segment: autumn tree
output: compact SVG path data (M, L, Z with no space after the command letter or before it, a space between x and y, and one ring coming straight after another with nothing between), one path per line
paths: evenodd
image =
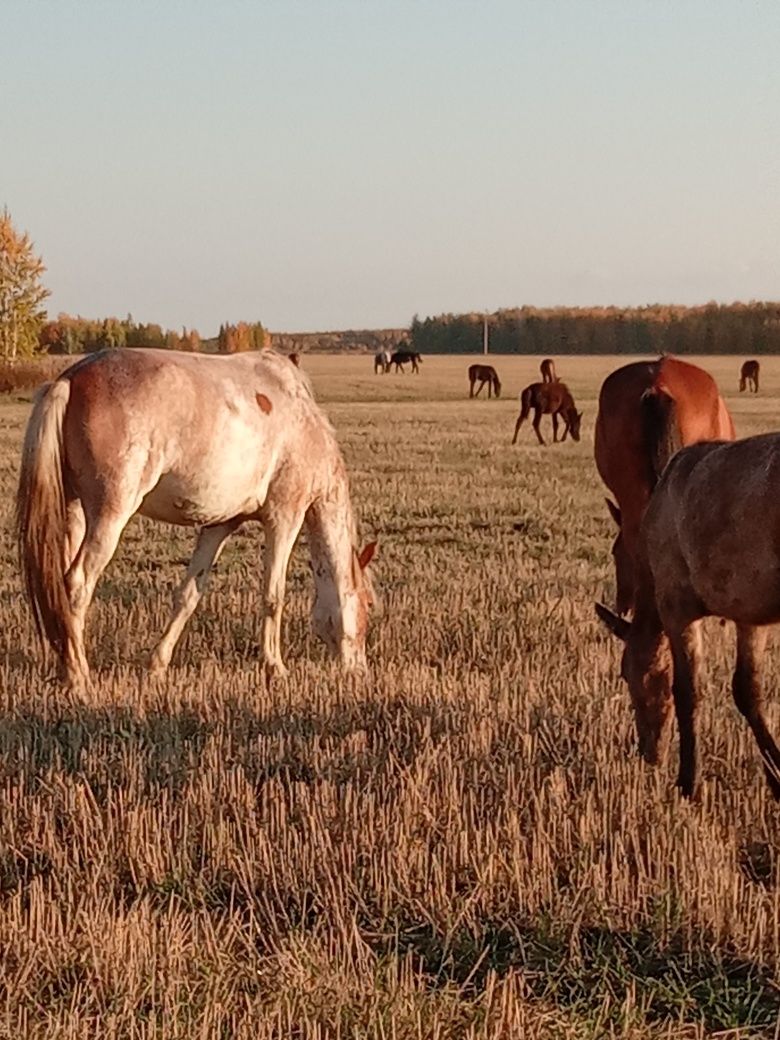
M34 254L32 242L26 233L20 234L14 228L8 209L4 208L0 217L0 356L6 360L11 360L32 355L39 349L39 333L45 320L45 312L41 305L49 293L41 284L41 278L45 270L42 260Z
M186 327L182 327L182 332L179 338L179 349L186 352L196 352L200 350L201 338L197 330L193 329L188 331Z
M250 323L240 322L236 325L226 324L221 325L219 331L217 339L219 353L230 354L254 350L267 349L270 345L270 338L260 322Z

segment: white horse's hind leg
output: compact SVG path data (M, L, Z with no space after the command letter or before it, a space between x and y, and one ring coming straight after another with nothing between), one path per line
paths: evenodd
M290 556L304 519L304 512L281 519L277 517L265 524L264 572L263 581L264 614L263 623L263 654L266 669L271 673L282 677L287 674L281 655L281 626L287 570Z
M113 516L104 513L92 523L87 522L85 535L65 578L72 613L71 622L71 636L65 648L64 665L67 683L77 687L85 686L89 680L89 668L85 652L84 639L87 613L100 575L112 558L125 525L129 517ZM73 528L69 528L69 549L73 544L79 532L77 521Z
M157 674L164 672L168 666L177 643L187 622L196 608L205 590L211 568L218 558L228 536L237 528L238 524L231 523L201 529L185 578L176 590L174 602L174 612L164 634L152 653L150 660L150 671Z
M67 504L67 522L65 571L67 572L74 562L84 540L86 532L86 521L82 504L79 499L70 499Z

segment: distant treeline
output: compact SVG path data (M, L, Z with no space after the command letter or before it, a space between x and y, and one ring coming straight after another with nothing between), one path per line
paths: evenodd
M157 323L136 323L130 315L126 319L110 318L96 320L61 314L55 320L47 321L41 328L39 339L41 350L51 354L82 354L109 348L128 347L151 347L194 351L209 349L224 353L233 353L266 347L269 343L268 334L260 322L221 325L217 338L203 342L197 330L182 328L181 332L165 329Z
M780 303L755 302L721 305L713 303L696 307L657 305L638 308L522 308L501 310L488 315L489 351L496 354L736 354L743 355L780 354ZM273 347L283 352L376 352L408 345L422 354L476 354L482 352L484 315L478 312L458 315L446 314L421 320L415 316L409 329L350 330L316 333L269 333L260 322L223 323L216 337L202 340L196 329L167 330L158 324L137 323L131 317L94 320L62 314L43 325L40 334L40 349L51 354L81 354L112 347L150 347L230 353Z
M751 302L746 304L719 305L714 303L696 307L654 305L640 308L566 308L542 309L530 307L502 310L488 316L489 353L506 354L682 354L780 354L780 303ZM483 348L483 313L447 314L421 320L413 318L410 334L414 349L424 354L480 353Z
M271 333L271 343L274 348L283 352L295 352L299 353L320 352L325 353L342 352L375 353L386 349L393 350L409 338L409 329L379 329L377 330L353 330L306 333Z

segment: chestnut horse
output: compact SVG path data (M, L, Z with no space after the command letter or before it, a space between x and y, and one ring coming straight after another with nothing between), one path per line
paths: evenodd
M553 359L548 358L543 360L540 365L540 369L543 382L555 382L557 378L555 367Z
M267 351L221 356L147 349L98 352L75 364L39 393L26 429L16 507L21 562L39 635L56 650L66 681L77 687L88 683L89 671L84 644L86 616L99 577L113 555L124 527L135 513L172 524L199 528L197 543L184 580L176 594L173 617L152 655L151 669L164 672L185 625L203 593L209 572L227 539L246 519L260 521L265 529L263 599L263 654L267 670L283 676L280 631L288 560L302 524L306 525L316 588L313 618L315 630L348 669L364 667L367 614L374 598L366 568L376 543L358 552L346 470L332 428L316 404L306 377L284 356Z
M622 614L631 611L634 602L635 564L640 522L652 491L665 465L679 447L700 441L716 439L732 440L735 435L732 419L712 377L700 368L666 355L653 362L634 362L611 372L601 387L595 431L595 459L598 471L617 503L607 500L609 510L619 529L613 548L617 588L616 609Z
M494 392L497 399L500 398L501 384L496 371L492 366L480 364L474 364L469 367L468 372L470 387L470 398L479 395L486 382L488 386L488 397L490 398ZM479 381L479 386L475 395L474 388L476 381Z
M579 442L582 413L577 411L572 395L565 384L557 381L551 382L537 382L526 387L519 396L521 410L516 423L512 444L516 443L520 428L532 409L534 410L533 428L540 444L545 444L539 429L542 415L550 414L552 418L553 432L553 441L557 442L558 424L558 416L562 417L564 424L562 442L566 439L567 433L571 431L572 439Z
M760 672L767 639L767 625L780 621L780 546L777 538L780 522L777 488L780 484L780 434L773 433L733 442L700 443L679 451L668 465L651 498L641 528L635 617L631 623L598 605L597 614L625 643L622 670L633 702L641 753L651 762L663 760L668 746L672 706L677 716L680 738L679 789L687 798L695 794L698 768L697 731L699 704L700 618L713 615L736 622L737 640L732 692L737 707L751 728L764 763L766 777L774 798L780 799L780 753L767 725Z
M760 366L758 360L746 360L741 367L740 375L739 390L741 392L747 389L757 393L759 389L759 380Z

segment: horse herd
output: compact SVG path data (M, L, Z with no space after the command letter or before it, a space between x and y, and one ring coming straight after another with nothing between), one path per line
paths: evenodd
M392 352L384 350L375 354L374 361L374 373L389 374L394 364L396 373L403 372L405 364L410 364L413 373L419 373L419 364L423 362L419 352L408 350L399 350Z
M348 670L364 670L368 614L377 604L369 569L376 542L359 548L345 465L331 426L317 406L307 376L284 356L270 352L217 356L139 349L103 351L81 360L39 391L26 429L16 504L16 529L27 592L39 637L55 651L65 683L81 688L91 679L84 641L87 613L100 575L112 557L124 527L135 512L166 523L199 528L197 542L168 625L151 658L151 670L163 673L227 538L245 521L259 521L265 529L262 638L264 663L270 674L283 675L281 624L288 560L300 530L305 525L315 585L312 619L315 632ZM736 623L738 645L731 692L753 732L773 795L780 799L780 753L767 725L760 675L768 625L780 620L780 432L736 441L733 421L712 377L699 367L666 355L657 361L629 363L610 374L601 387L595 431L595 462L612 497L607 503L617 530L613 548L616 583L615 610L596 604L597 617L625 643L621 671L630 691L640 751L649 762L661 762L668 748L672 715L676 715L680 737L679 789L688 798L697 791L700 621L711 614ZM536 434L541 414L551 414L578 441L581 416L550 358L542 362L542 381L525 388L515 433L533 408ZM492 366L474 365L469 371L471 394L477 382L498 394L501 386ZM758 392L758 362L743 366L740 382ZM418 366L419 354L395 361Z
M528 386L520 394L521 410L516 425L512 443L516 443L520 428L533 410L534 414L532 425L540 445L545 443L540 430L542 415L550 415L553 428L553 441L558 442L559 419L563 424L562 442L570 432L573 439L579 442L582 413L577 411L573 398L567 386L557 379L554 361L548 358L541 362L542 381ZM478 397L484 386L488 386L488 398L501 396L501 383L495 368L486 364L473 364L468 368L469 398ZM388 374L394 364L397 372L402 372L404 364L411 364L413 373L418 373L422 358L420 354L412 351L398 351L391 353L383 351L376 354L374 360L374 373Z

